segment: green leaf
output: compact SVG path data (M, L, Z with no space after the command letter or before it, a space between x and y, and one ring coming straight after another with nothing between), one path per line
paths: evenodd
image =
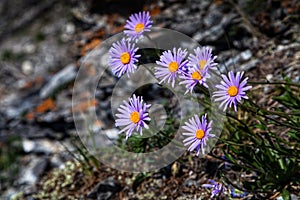
M290 199L290 194L287 190L283 190L281 194L282 198L285 200L290 200L291 198Z

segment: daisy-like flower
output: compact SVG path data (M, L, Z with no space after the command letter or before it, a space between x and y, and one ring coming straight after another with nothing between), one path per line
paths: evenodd
M180 75L180 78L184 80L179 83L180 85L185 84L187 89L185 93L186 95L190 90L191 94L194 90L194 87L198 84L205 86L207 89L208 87L208 85L206 83L206 79L210 77L210 76L207 72L207 70L203 70L203 71L198 69L192 68L186 73L182 73L182 75Z
M115 115L117 117L115 125L118 127L122 126L126 126L118 133L121 133L126 132L126 140L131 136L134 130L138 131L142 136L142 129L144 128L148 129L149 127L146 123L146 121L150 121L151 120L149 116L148 109L149 109L151 105L143 102L143 98L140 96L133 95L133 97L129 98L129 102L123 101L123 105L121 105L118 109L119 113Z
M185 58L187 54L187 51L180 48L177 51L175 47L172 52L171 50L165 51L164 51L160 57L160 61L156 61L156 64L160 65L158 66L160 67L155 67L155 77L161 80L159 83L167 82L166 81L169 83L171 82L173 88L175 86L175 82L177 75L182 74L185 67L188 62Z
M209 198L213 198L215 196L220 195L225 192L226 189L221 183L217 182L213 181L215 180L209 180L209 183L211 184L203 184L202 187L210 188L214 188L213 189L211 193L211 197Z
M209 70L210 69L217 70L217 66L216 68L217 63L215 63L215 59L218 57L212 55L212 49L209 47L201 47L203 48L197 47L194 51L195 54L191 54L188 58L189 62L189 66L195 68L202 70L205 69Z
M121 77L126 72L129 78L129 73L133 73L137 68L136 62L138 62L138 58L141 56L136 54L139 48L135 48L135 44L131 44L128 40L127 42L124 38L120 41L118 41L112 44L112 46L109 51L110 59L109 63L112 68L112 72L118 77Z
M189 136L183 141L184 145L185 146L189 145L191 146L187 149L190 151L194 151L192 150L196 149L196 155L198 156L200 152L200 149L202 149L202 154L204 154L204 147L206 143L209 138L215 137L215 135L214 134L210 134L212 121L211 120L208 124L207 119L207 114L205 114L204 116L203 114L201 121L200 120L198 116L196 115L190 119L189 118L189 122L185 122L185 126L181 127L188 132L183 132L183 135Z
M248 78L248 77L243 80L242 79L244 72L237 72L236 77L233 72L233 71L228 72L228 77L222 74L222 80L220 85L218 85L214 86L218 89L217 91L213 92L213 97L216 97L215 101L222 101L222 102L219 107L221 107L220 108L224 106L224 111L229 107L234 106L235 111L237 111L237 103L241 102L242 98L247 99L248 99L245 92L246 91L252 88L252 86L246 86Z
M126 22L127 22L125 26L123 27L125 28L124 32L129 38L133 40L137 40L141 37L142 37L144 32L149 31L152 26L152 21L150 20L150 16L149 12L143 11L145 12L141 12L134 14L132 14Z

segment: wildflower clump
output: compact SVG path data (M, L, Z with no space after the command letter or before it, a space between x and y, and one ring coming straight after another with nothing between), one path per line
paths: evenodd
M224 107L224 111L229 107L234 106L234 110L237 111L237 103L241 102L242 98L247 99L246 92L252 86L246 86L248 77L242 80L243 72L237 72L236 77L232 71L228 73L228 77L221 74L222 80L219 85L215 85L213 88L209 88L207 82L212 76L212 74L218 74L216 61L217 56L213 55L211 47L199 47L195 48L193 53L189 54L187 49L175 48L171 50L165 50L159 56L159 60L155 60L156 66L152 73L159 84L170 84L173 89L177 83L186 87L185 95L189 92L192 94L197 85L202 86L208 89L217 90L212 94L216 101L222 101L219 107ZM151 31L152 24L149 13L144 11L130 16L126 22L124 33L128 38L124 38L120 41L113 43L110 52L110 65L112 72L118 77L120 77L127 72L128 78L130 73L134 73L138 67L139 59L142 55L138 54L139 49L135 45L147 32ZM143 102L143 96L137 97L133 93L133 97L129 99L129 103L124 101L124 104L119 107L115 125L122 128L121 133L126 132L126 140L136 131L142 135L143 128L149 129L148 124L150 120L148 110L150 105ZM187 131L183 135L191 136L183 141L185 146L191 144L188 150L192 151L196 149L197 155L200 155L200 149L204 155L204 149L208 140L215 135L208 133L212 130L213 124L212 120L207 124L207 114L204 114L201 119L196 115L187 122L182 128Z

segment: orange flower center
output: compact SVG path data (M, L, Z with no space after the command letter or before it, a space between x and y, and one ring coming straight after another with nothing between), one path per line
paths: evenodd
M133 112L132 112L130 116L130 120L134 123L138 123L140 120L140 116L139 112L135 111Z
M177 71L179 66L178 67L178 63L176 62L171 62L168 66L169 71L172 72L172 73Z
M123 52L120 57L121 62L124 64L128 64L129 63L131 58L130 59L130 54L127 52Z
M144 30L144 24L142 23L137 23L135 27L135 31L138 33L139 33Z
M198 139L202 139L205 135L204 131L202 129L198 129L196 132L196 138Z
M227 91L227 92L229 95L229 96L233 97L237 95L238 93L238 88L235 86L230 86Z
M196 72L193 72L191 77L193 78L191 79L199 80L203 79L202 78L201 74L199 72L195 71Z
M203 69L204 68L206 64L206 60L200 60L199 65L200 63L200 69Z

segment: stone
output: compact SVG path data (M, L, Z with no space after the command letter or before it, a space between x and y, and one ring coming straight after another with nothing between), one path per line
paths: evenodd
M117 140L119 135L119 130L115 128L111 129L109 129L104 131L104 134L107 135L108 138L112 140Z
M33 70L33 65L31 61L27 60L23 62L21 68L22 68L22 72L27 75L31 74Z
M48 83L41 89L40 93L40 97L42 98L46 98L53 94L59 87L64 85L74 80L76 76L76 68L74 64L69 64L64 68L52 77Z
M239 66L239 70L242 71L247 71L252 69L256 67L259 62L259 59L253 59L255 60L250 60L250 61L243 64Z
M244 51L240 54L242 60L245 61L249 60L252 56L252 53L249 49Z
M115 181L113 177L109 177L108 179L104 180L99 183L88 193L87 198L90 198L100 200L106 200L110 199L117 193L122 189L121 185Z
M38 180L40 177L45 171L47 167L49 162L47 158L44 158L32 157L30 163L28 164L30 165L23 168L20 174L21 177L20 178L18 181L18 183L22 185L22 184L31 185L35 185Z
M184 186L186 187L190 187L198 185L196 184L198 183L194 180L192 179L188 179L184 181Z
M36 145L36 143L34 141L26 139L25 138L22 142L22 144L24 152L29 153L33 151Z
M220 23L203 32L198 32L193 35L193 39L194 39L199 42L214 42L220 38L224 33L224 29L229 25L232 20L232 19L236 17L236 14L227 14L226 16L225 14L220 22Z

